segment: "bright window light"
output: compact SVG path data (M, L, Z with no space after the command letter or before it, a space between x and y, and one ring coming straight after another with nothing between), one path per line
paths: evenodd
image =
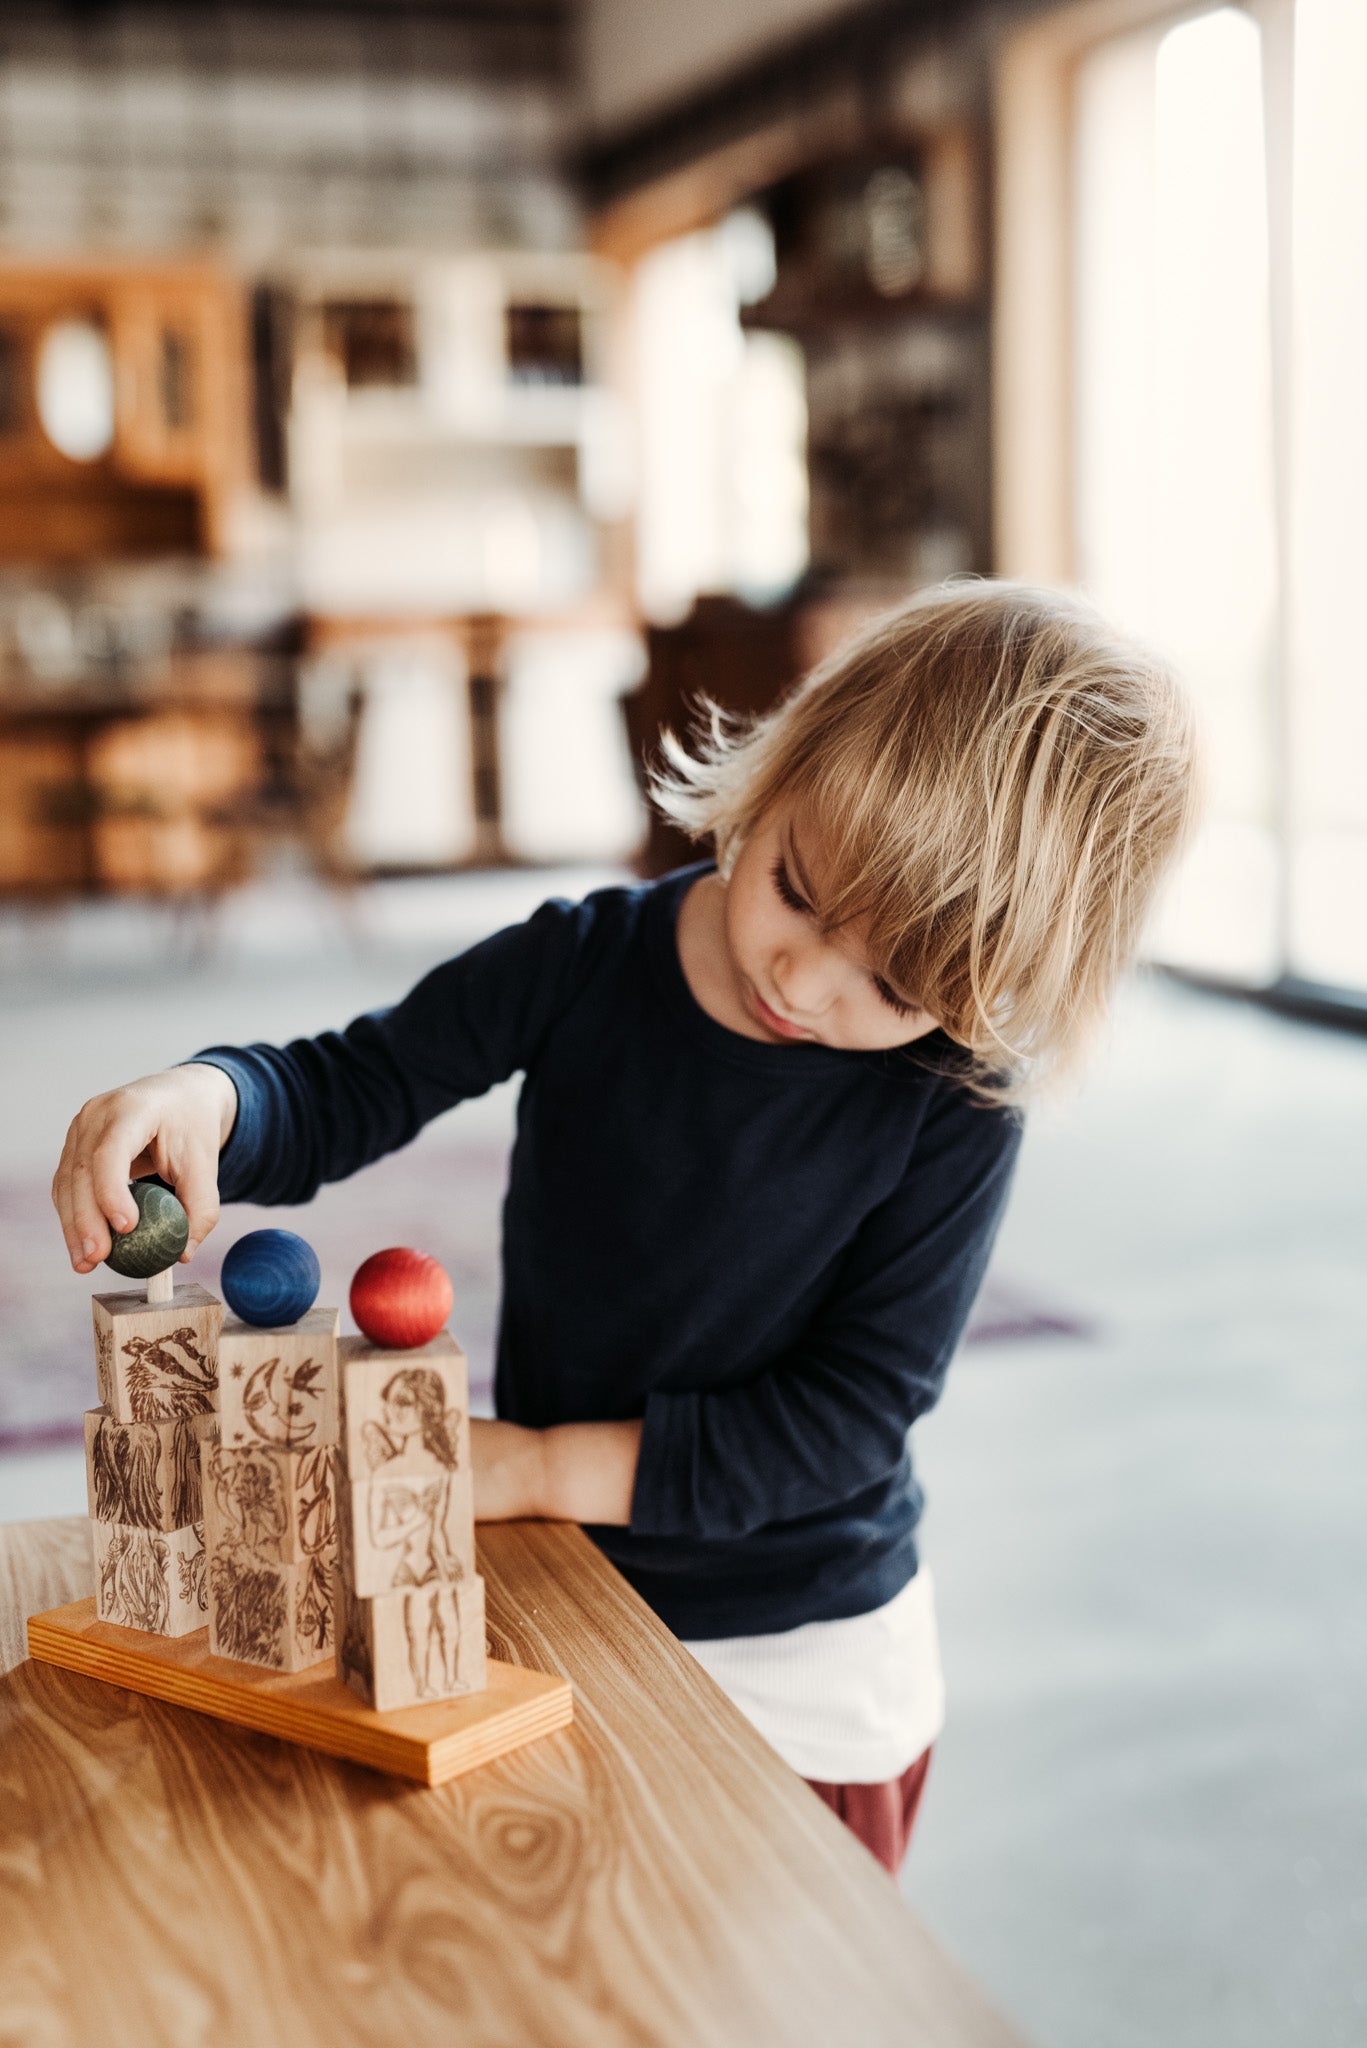
M1310 979L1367 989L1367 688L1361 596L1367 549L1367 143L1367 9L1362 0L1298 0L1296 13L1294 210L1295 294L1292 515L1292 605L1293 685L1289 720L1293 771L1292 964Z
M1249 14L1225 6L1170 29L1109 42L1085 62L1079 75L1076 190L1077 539L1081 578L1101 605L1170 653L1195 691L1207 732L1212 803L1209 822L1153 939L1160 956L1252 979L1270 978L1278 963L1272 675L1278 602L1272 448L1271 352L1260 34Z
M638 589L643 611L661 623L682 619L700 593L735 593L757 602L775 601L794 585L808 560L805 379L801 351L785 337L743 329L739 310L773 285L772 239L766 223L748 208L712 230L680 238L652 252L638 268L635 295L636 363L639 432Z

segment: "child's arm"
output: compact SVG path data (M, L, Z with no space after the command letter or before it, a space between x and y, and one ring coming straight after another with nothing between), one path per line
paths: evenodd
M475 1419L470 1422L476 1520L539 1518L622 1526L629 1524L643 1424L639 1421L564 1424L537 1431L507 1422Z
M184 1258L188 1260L218 1219L218 1155L233 1129L239 1102L229 1075L210 1065L187 1065L143 1078L87 1101L70 1126L51 1190L74 1270L86 1274L111 1251L110 1227L127 1232L136 1222L128 1191L130 1179L156 1174L175 1188L187 1214L190 1234Z
M88 1102L73 1122L52 1188L73 1266L90 1272L110 1250L110 1228L130 1228L128 1180L155 1171L175 1189L190 1217L189 1257L217 1220L219 1199L274 1204L307 1202L323 1182L339 1180L412 1139L424 1123L459 1101L481 1094L534 1059L549 1026L572 998L583 931L593 924L589 905L547 904L524 924L507 929L434 970L394 1008L358 1018L345 1030L282 1046L214 1047L197 1054L196 1062L128 1085Z
M1009 1186L1020 1134L1014 1119L947 1088L927 1112L901 1184L868 1214L835 1263L828 1291L802 1334L751 1376L737 1382L652 1390L648 1393L630 1527L636 1537L726 1542L852 1502L871 1489L884 1489L906 1460L906 1432L936 1401L981 1281Z

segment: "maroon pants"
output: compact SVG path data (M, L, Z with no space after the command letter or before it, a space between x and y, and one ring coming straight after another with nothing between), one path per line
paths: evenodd
M807 1780L812 1788L888 1871L896 1876L905 1857L915 1823L932 1752L928 1749L900 1778L877 1784L834 1784Z

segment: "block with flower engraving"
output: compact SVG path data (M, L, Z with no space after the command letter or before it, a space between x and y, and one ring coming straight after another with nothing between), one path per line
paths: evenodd
M98 1519L90 1524L94 1550L96 1613L102 1621L165 1636L182 1636L204 1626L208 1617L203 1530L198 1523L166 1532Z

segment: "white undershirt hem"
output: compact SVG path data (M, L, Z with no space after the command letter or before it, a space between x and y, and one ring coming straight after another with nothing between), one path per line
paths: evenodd
M938 1737L944 1725L945 1695L930 1569L925 1565L891 1601L871 1613L832 1621L810 1623L777 1634L686 1642L685 1646L785 1761L803 1777L836 1784L881 1783L899 1777Z

